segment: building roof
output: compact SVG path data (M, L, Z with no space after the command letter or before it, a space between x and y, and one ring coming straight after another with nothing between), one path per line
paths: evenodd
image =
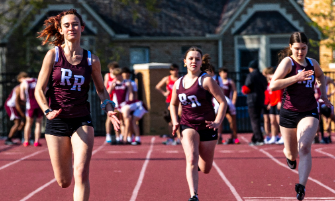
M186 0L182 1L176 0L162 0L157 2L157 11L152 13L148 12L144 5L135 5L139 17L134 20L133 15L133 11L129 7L121 5L118 0L112 0L108 1L102 0L97 0L93 1L86 1L112 28L117 34L127 34L131 36L204 36L207 34L215 34L216 30L221 18L223 9L231 4L235 0L196 0Z
M249 35L254 34L252 35L263 34L276 34L291 33L297 31L298 31L283 15L276 11L258 11L253 14L236 32L236 34L245 35Z

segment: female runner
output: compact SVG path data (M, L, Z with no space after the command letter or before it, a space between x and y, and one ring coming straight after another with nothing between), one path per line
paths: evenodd
M101 108L105 109L115 128L119 128L119 122L113 111L113 102L109 100L109 95L106 90L103 83L99 58L88 51L81 48L80 43L81 34L84 30L85 25L81 17L74 8L69 10L62 12L56 16L49 17L45 22L45 29L39 33L39 37L45 37L43 44L47 44L49 37L54 37L53 41L48 43L55 45L54 49L49 50L44 59L35 90L35 95L39 105L47 117L47 121L45 135L55 177L58 183L62 188L66 188L70 186L73 174L75 182L73 197L74 200L88 200L90 192L89 173L89 168L94 140L94 131L92 121L90 114L90 107L87 101L90 81L92 76L96 89L98 95L103 103ZM47 86L50 80L48 93L49 99L49 105L43 92ZM74 157L74 164L72 164L72 150Z
M303 200L305 195L305 186L312 166L311 149L311 145L318 127L319 119L316 100L314 96L314 84L316 79L320 86L321 94L321 98L329 108L332 106L327 98L324 75L317 61L306 57L308 50L308 38L303 32L294 32L290 38L289 47L283 50L280 54L281 58L279 58L280 63L270 83L270 90L274 91L285 88L280 111L280 128L282 136L284 140L284 148L283 152L287 159L288 166L292 169L296 169L296 159L299 153L300 158L299 167L299 183L295 185L298 200Z
M172 123L173 121L173 130L172 134L174 135L180 126L182 144L186 158L186 175L191 196L190 201L198 201L198 169L207 174L210 172L212 166L215 148L218 136L216 130L222 122L227 108L227 104L225 98L221 89L211 77L204 72L209 64L209 60L202 61L202 51L196 47L191 47L185 54L184 59L185 67L187 67L187 74L184 76L178 79L174 85L170 104ZM212 100L213 96L220 104L217 116L215 118L215 113L212 104ZM178 121L178 117L177 113L179 102L182 106L182 113L180 123Z

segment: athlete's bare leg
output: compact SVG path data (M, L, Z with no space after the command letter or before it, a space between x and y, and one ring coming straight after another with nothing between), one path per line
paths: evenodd
M299 123L298 122L297 133L298 146L299 156L299 168L298 166L299 174L299 183L305 186L307 182L308 177L310 173L312 165L311 148L312 143L319 124L319 120L313 117L306 117L302 119L301 119Z
M111 132L112 124L110 118L107 116L105 124L106 130L106 134L110 134Z
M55 178L59 186L63 188L66 188L70 186L72 179L73 172L72 167L72 151L71 138L69 137L61 137L48 134L45 135L52 166Z
M89 173L89 169L92 152L94 141L94 131L93 127L87 126L83 126L77 130L73 135L71 139L73 149L74 161L73 167L74 169L74 178L75 184L73 197L75 201L89 201L90 190Z
M24 129L24 140L25 142L29 142L29 138L31 133L31 129L33 124L34 119L27 116L26 117L26 123Z
M271 129L271 136L274 137L279 133L279 126L277 120L277 115L271 114L268 116L270 117Z
M236 119L236 115L232 115L228 113L226 113L226 117L229 123L230 128L232 133L232 139L236 139L237 137L237 130Z
M182 131L181 136L181 141L182 145L186 158L186 176L190 192L191 197L197 193L198 191L198 171L199 153L200 137L198 133L193 129L186 129ZM205 170L204 166L202 170Z
M41 126L43 118L44 117L39 117L41 118L37 118L35 124L35 143L38 143L41 135Z
M297 129L295 128L287 128L280 126L280 129L282 137L284 140L284 148L283 150L285 157L292 161L295 161L298 155L298 150L297 145L298 147L297 138Z
M135 135L136 136L140 136L140 132L139 127L137 123L138 120L139 122L140 118L139 117L133 116L132 119L132 130L134 131Z
M17 131L19 130L20 124L20 119L14 119L14 125L12 126L8 135L8 138L12 138Z
M125 107L124 105L122 109L122 113L124 124L124 128L123 135L124 133L123 140L125 142L127 142L127 138L128 136L130 137L131 135L130 130L131 132L132 118L130 114L130 107L129 105L125 105Z
M203 173L208 174L210 171L212 167L214 155L214 152L216 144L216 140L211 140L213 141L200 141L199 152L199 160L198 165L200 169Z
M269 114L263 114L264 124L264 128L266 135L269 135L271 132L270 121Z

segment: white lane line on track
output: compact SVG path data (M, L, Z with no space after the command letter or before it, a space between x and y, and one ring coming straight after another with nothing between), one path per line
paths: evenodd
M297 170L293 170L291 169L285 164L281 162L275 158L269 153L266 151L262 149L258 149L257 147L253 146L252 147L268 156L269 158L279 165L287 169L293 171L291 172L296 172L294 173L298 174L298 171ZM312 181L325 188L331 192L335 194L335 190L324 184L317 180L310 177L307 178ZM241 138L246 142L247 142L249 141L242 136Z
M31 157L41 153L47 150L48 149L45 149L38 151L31 154L27 156L26 156L14 161L0 167L0 170L4 169L19 162Z
M27 200L36 194L41 191L45 188L52 184L52 183L56 182L56 179L55 178L45 184L38 188L34 191L29 194L25 197L20 200L21 201L25 201ZM97 149L92 152L92 156L103 148L107 143L105 142L101 145L97 148Z
M150 158L152 152L155 139L155 137L154 136L151 140L151 142L150 147L146 156L146 159L142 167L139 178L135 187L133 191L132 196L130 199L130 201L135 201L137 197L139 190L142 184L146 169L149 162Z
M322 151L321 150L325 148L318 148L320 149L315 149L316 152L326 155L333 159L335 159L335 156L329 153Z
M217 165L214 160L213 162L213 166L217 171L220 176L226 184L228 186L235 197L237 201L243 201L243 200L237 192L233 185L232 185L221 170Z

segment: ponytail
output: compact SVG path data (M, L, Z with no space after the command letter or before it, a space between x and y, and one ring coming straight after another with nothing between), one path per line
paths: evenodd
M210 59L211 59L209 55L210 54L205 54L202 58L202 65L200 69L202 70L200 71L204 71L208 70L212 72L214 72L214 68L210 63Z
M57 46L62 45L64 41L64 36L59 33L59 29L61 29L61 20L63 16L70 14L76 15L76 17L78 17L81 26L85 26L85 24L82 19L81 15L75 10L77 9L69 9L71 10L64 11L55 16L52 16L45 20L44 23L45 28L40 32L37 33L39 34L37 38L44 38L43 42L42 40L42 45L44 45L48 43ZM52 41L49 41L50 38L53 38Z
M278 64L286 57L290 56L292 55L292 51L291 51L290 47L286 47L285 49L281 50L278 54Z

